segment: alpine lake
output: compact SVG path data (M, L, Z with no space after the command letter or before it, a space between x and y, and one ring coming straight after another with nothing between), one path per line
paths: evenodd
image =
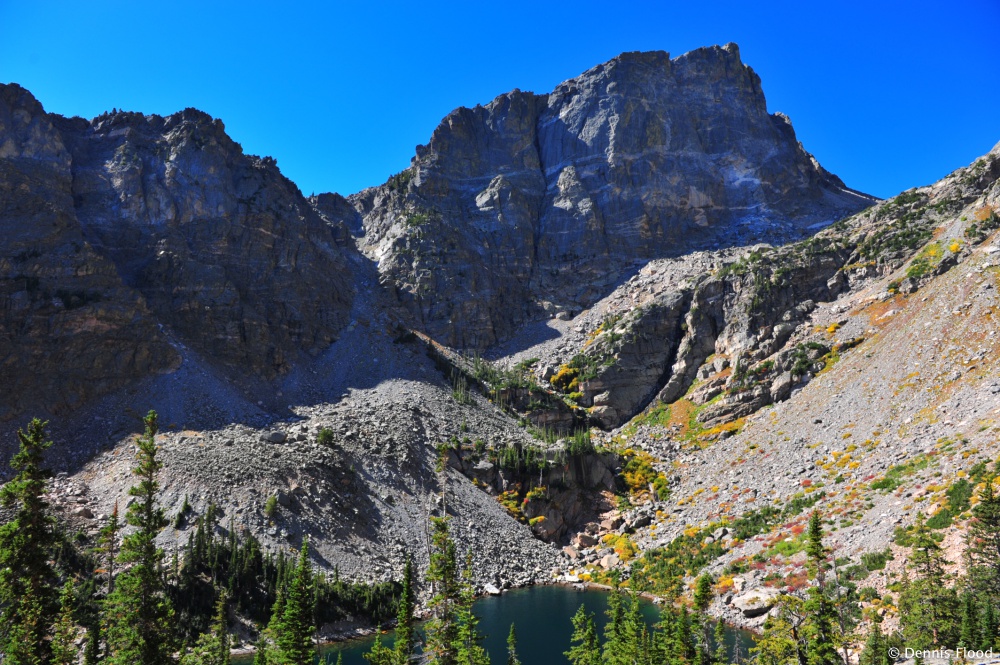
M516 628L519 658L524 665L555 665L568 662L563 653L569 648L572 631L571 619L581 605L596 615L598 627L602 634L606 619L604 614L608 604L608 591L592 589L584 590L570 586L558 585L547 585L510 590L499 596L487 596L477 600L473 608L480 619L479 630L487 636L483 643L490 656L493 665L506 664L507 653L506 640L512 623ZM317 662L323 665L334 665L340 655L344 665L368 665L363 655L368 652L374 640L373 636L321 645ZM744 660L753 644L751 633L727 628L726 641L731 655L738 640ZM644 600L641 606L644 617L651 626L658 620L659 609L652 603ZM233 665L250 665L252 656L233 657ZM392 645L393 631L382 634L383 644Z

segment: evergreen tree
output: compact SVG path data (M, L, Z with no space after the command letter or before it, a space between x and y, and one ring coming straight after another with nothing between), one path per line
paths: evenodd
M923 515L918 514L911 540L911 552L907 567L915 578L906 582L899 594L900 626L907 645L919 649L953 645L959 637L959 601L954 589L947 587L948 576L944 572L945 561L939 545L926 525Z
M838 652L839 635L837 629L838 617L836 608L829 596L825 583L825 575L828 553L822 543L823 529L819 512L815 511L811 514L807 536L806 551L812 572L816 579L816 585L808 590L808 598L803 606L804 616L802 635L806 642L806 658L808 665L842 665L842 660Z
M720 619L716 623L714 631L715 653L713 661L713 665L729 665L729 657L728 650L725 643L725 624Z
M297 563L288 586L279 630L275 638L282 665L312 665L315 652L312 639L315 629L312 624L314 595L313 590L313 576L308 557L308 539L302 545Z
M979 643L979 614L975 594L967 590L961 597L962 610L959 641L958 645L967 649L975 649Z
M77 661L77 650L74 643L77 631L73 615L74 593L74 586L72 581L67 581L62 590L59 602L60 608L58 617L53 632L51 665L74 665Z
M173 611L166 592L162 570L164 552L156 546L155 537L167 524L163 510L156 505L156 496L159 489L157 478L161 465L156 456L157 414L152 410L144 419L145 433L138 440L137 467L132 471L140 480L128 493L137 500L126 511L126 523L137 530L124 538L117 561L132 566L117 577L114 590L106 600L107 665L161 665L173 662Z
M472 606L475 600L474 588L472 582L471 552L467 554L465 566L462 572L462 580L456 614L458 625L458 634L456 646L458 664L464 665L490 665L488 655L482 646L483 634L478 630L479 619L472 610Z
M268 660L268 655L269 647L265 637L264 636L264 630L255 645L253 665L269 665Z
M881 631L880 621L873 620L871 628L862 651L859 658L859 665L892 665L893 659L889 656L888 651L889 646Z
M586 612L585 606L581 605L572 618L573 632L571 638L571 648L564 653L572 665L601 665L601 654L594 614Z
M228 630L227 611L227 598L225 593L219 593L216 608L210 631L199 636L194 646L181 658L180 665L230 665L231 642Z
M517 641L515 624L511 622L511 625L507 640L507 665L521 665L521 662L517 654Z
M374 642L370 650L363 657L372 665L393 665L395 657L394 650L387 647L382 644L381 635L377 634Z
M49 513L44 494L47 471L42 468L44 451L53 444L46 439L45 427L47 423L35 418L29 424L26 432L18 429L19 450L11 459L11 466L17 473L0 491L0 503L5 509L15 507L13 519L0 526L0 638L0 651L5 654L4 665L30 665L47 661L50 653L48 631L54 620L56 611L55 573L50 562L55 543L54 519Z
M977 591L988 594L995 602L1000 598L1000 497L994 489L995 475L986 477L982 488L978 494L978 501L972 509L973 518L969 524L967 535L967 544L965 552L970 580Z
M693 601L699 628L697 649L699 665L709 665L711 657L710 631L706 613L712 599L712 580L710 576L703 574L697 580Z
M98 550L104 557L106 564L106 571L108 583L108 592L109 596L114 590L115 564L117 553L117 544L120 527L118 502L116 501L108 522L99 532L99 543Z
M457 615L460 591L460 584L455 544L449 537L448 517L431 518L432 533L430 563L426 579L433 584L434 594L429 604L433 617L427 624L425 652L430 655L430 665L456 665L458 656L457 644L459 635Z
M394 660L396 665L407 665L414 651L415 641L414 630L415 616L414 618L415 598L413 587L413 576L412 559L408 556L405 564L402 587L398 603L396 633L396 640L394 646L395 656Z
M998 627L998 624L994 605L990 598L987 596L983 598L982 609L979 615L980 620L978 628L978 648L982 650L988 650L995 647Z

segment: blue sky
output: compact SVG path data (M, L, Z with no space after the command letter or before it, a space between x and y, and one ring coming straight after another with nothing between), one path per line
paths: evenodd
M0 0L0 82L18 82L33 92L50 112L91 117L113 107L165 115L191 105L223 119L230 135L250 153L272 156L304 193L335 191L347 194L380 182L408 165L416 144L426 142L437 123L453 108L483 103L512 88L542 92L623 51L662 49L675 55L705 45L738 42L743 59L761 75L770 110L788 113L803 145L850 186L884 197L932 181L988 151L1000 138L1000 2L996 0L952 0L948 2L682 2L321 2L136 2Z

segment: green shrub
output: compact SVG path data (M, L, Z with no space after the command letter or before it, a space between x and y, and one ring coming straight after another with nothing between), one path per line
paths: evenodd
M317 433L317 443L324 446L332 446L334 439L334 433L332 429L323 426Z
M270 518L274 516L277 510L277 497L274 495L270 495L267 499L264 506L264 512L267 517Z

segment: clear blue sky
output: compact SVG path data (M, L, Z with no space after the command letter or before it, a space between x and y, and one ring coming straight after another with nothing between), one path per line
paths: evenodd
M513 87L541 92L623 51L663 49L675 55L703 45L738 42L744 60L761 75L770 110L788 113L805 148L851 186L883 197L936 179L990 149L1000 138L1000 0L968 0L897 2L627 2L544 2L335 2L92 1L0 0L0 82L18 82L32 91L50 112L91 117L113 107L165 115L191 105L223 119L230 135L250 153L271 156L305 194L324 191L354 192L406 167L416 144L426 142L437 123L454 107L486 102Z

